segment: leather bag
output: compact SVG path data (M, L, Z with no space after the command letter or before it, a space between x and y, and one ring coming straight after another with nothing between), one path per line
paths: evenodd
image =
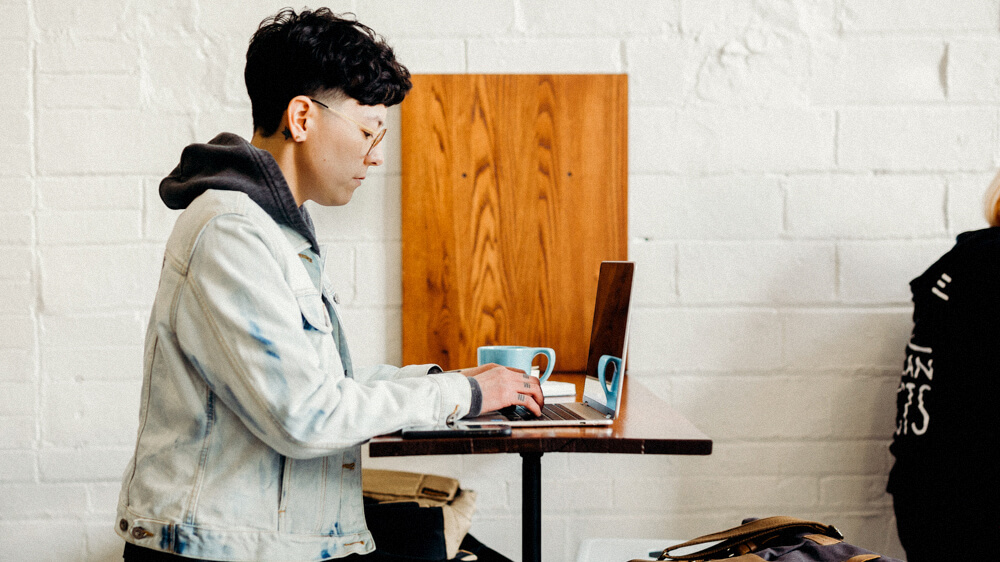
M902 562L844 542L844 537L834 526L785 516L777 516L761 519L746 519L741 526L697 538L665 549L657 560L699 561L725 559L729 562L758 562L767 561L790 562ZM718 542L699 551L680 555L673 553L684 548Z

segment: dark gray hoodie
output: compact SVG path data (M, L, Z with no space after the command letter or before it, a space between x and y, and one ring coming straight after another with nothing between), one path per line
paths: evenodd
M297 205L277 163L269 152L255 147L238 135L222 132L206 144L191 144L184 149L179 163L171 173L161 181L159 191L162 200L170 209L184 209L197 197L209 189L236 191L245 193L277 222L288 226L304 236L311 244L314 251L320 253L313 224L306 209Z

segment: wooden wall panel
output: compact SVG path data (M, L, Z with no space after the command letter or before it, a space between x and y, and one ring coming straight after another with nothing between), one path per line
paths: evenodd
M476 365L475 349L480 345L503 344L553 347L557 353L556 372L585 370L600 261L627 259L627 76L621 75L414 75L414 88L402 105L402 200L403 360L405 364L435 362L447 369Z

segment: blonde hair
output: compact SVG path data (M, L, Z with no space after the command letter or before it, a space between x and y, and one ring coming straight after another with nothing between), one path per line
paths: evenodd
M984 200L984 215L989 225L993 227L1000 226L1000 173L998 173L992 181L986 192Z

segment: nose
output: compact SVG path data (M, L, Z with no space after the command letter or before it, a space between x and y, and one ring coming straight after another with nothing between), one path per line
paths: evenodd
M365 158L365 164L369 166L380 166L384 163L383 143L379 143L369 151Z

